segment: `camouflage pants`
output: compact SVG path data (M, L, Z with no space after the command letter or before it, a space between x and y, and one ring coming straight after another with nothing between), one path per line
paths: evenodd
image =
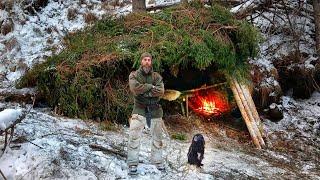
M137 114L133 114L130 120L129 138L128 151L128 155L127 162L128 166L133 165L138 165L139 161L140 141L142 134L143 129L146 125L146 118L143 116ZM151 131L152 139L151 154L150 159L153 164L163 163L162 152L163 145L162 142L163 135L162 130L162 118L153 118L155 119L151 119Z

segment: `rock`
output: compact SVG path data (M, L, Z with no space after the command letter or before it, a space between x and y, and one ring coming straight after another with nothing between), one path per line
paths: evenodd
M6 41L5 40L4 46L5 44L5 49L8 51L10 51L14 49L15 48L19 49L20 47L20 45L17 39L18 38L13 37L11 38Z
M314 69L310 69L305 67L296 66L294 70L293 75L295 76L296 84L293 88L293 96L294 98L298 98L307 99L311 97L311 95L315 89L313 77L315 72Z
M73 8L69 8L68 11L67 17L69 21L72 20L74 20L77 16L78 12L77 9Z
M293 89L293 93L292 96L296 99L308 99L316 88L317 86L316 82L317 80L317 66L312 64L305 63L303 59L295 53L290 53L289 55L282 58L274 62L275 67L278 69L279 77L279 81L281 85L282 91L286 92L291 89Z
M279 83L279 74L277 69L273 67L270 68L270 70L262 70L260 66L254 65L253 64L252 69L251 78L255 88L254 89L252 94L255 104L258 108L268 108L269 105L273 103L279 103L281 97L283 93L282 89Z
M29 14L34 15L47 5L49 1L47 0L25 0L27 1L23 1L22 5L24 6L24 10L26 10Z
M5 35L13 31L14 27L14 25L12 21L10 20L6 20L2 23L1 28L1 34Z
M282 105L277 105L276 103L272 103L269 107L269 109L268 113L270 117L271 120L274 121L278 121L282 119L283 117L283 109Z

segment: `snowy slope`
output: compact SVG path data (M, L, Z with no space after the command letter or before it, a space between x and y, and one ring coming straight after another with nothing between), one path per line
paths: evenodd
M314 65L312 65L311 61L319 61L315 51L315 41L312 36L314 31L313 14L312 16L313 9L312 5L305 2L300 2L300 6L296 0L291 0L285 3L288 7L286 11L281 3L275 3L266 10L262 10L254 14L250 17L247 17L248 21L252 20L254 25L262 32L262 42L260 45L260 55L254 60L250 61L250 63L259 67L261 72L270 75L261 80L260 86L276 86L277 80L272 74L271 70L275 69L274 64L280 61L283 61L284 57L288 56L296 51L300 52L302 57L300 58L299 62L292 63L291 67L297 65L307 68L305 69L315 69ZM233 11L238 10L235 7ZM301 10L302 14L298 14Z
M116 12L122 15L131 11L131 4L129 5L123 4L125 7L113 6L108 2L93 0L82 1L73 0L67 1L49 0L49 3L34 15L26 14L19 5L18 3L15 3L11 14L5 10L0 10L0 19L5 21L8 20L12 20L14 25L13 27L13 31L5 35L0 34L0 86L5 87L12 86L14 81L15 81L23 75L27 69L32 67L33 64L44 61L47 57L57 53L63 49L62 42L63 38L68 32L72 32L80 29L88 25L85 21L85 15L92 14L97 18L101 18L104 14L111 14ZM72 10L75 10L74 18L68 18L68 11Z
M97 125L92 122L75 119L70 119L53 116L47 109L37 109L32 111L22 123L18 125L14 141L11 146L0 159L0 168L9 179L65 179L69 178L80 179L121 179L128 178L125 157L117 156L112 154L94 150L89 147L90 144L98 144L106 148L119 149L121 153L126 154L128 131L126 127L117 132L110 132L100 130ZM150 144L150 134L144 133L142 139L142 144L140 156L141 162L138 167L139 175L136 179L210 179L220 178L227 179L233 178L237 179L250 178L286 178L304 176L311 178L320 178L320 174L316 172L315 165L311 162L306 163L299 159L293 159L288 154L268 151L257 152L254 154L230 148L220 148L213 144L209 137L205 135L206 145L204 166L201 170L187 164L187 154L189 142L179 142L175 140L165 140L166 148L165 153L167 172L165 173L160 172L149 162ZM287 160L292 167L281 164L275 162ZM302 161L308 168L303 169L298 165Z

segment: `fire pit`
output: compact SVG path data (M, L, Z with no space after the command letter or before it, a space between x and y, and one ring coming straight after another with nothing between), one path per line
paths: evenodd
M210 89L204 89L206 90L201 90L194 93L189 99L189 106L192 110L198 114L206 116L218 116L224 113L229 111L230 109L228 101L225 95L222 93L216 90Z

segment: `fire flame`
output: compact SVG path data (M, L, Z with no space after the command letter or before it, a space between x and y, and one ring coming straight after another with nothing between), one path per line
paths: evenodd
M204 91L198 92L194 94L194 96L190 98L189 105L194 111L203 115L209 116L213 115L215 116L220 115L225 112L229 110L229 105L227 100L223 94L217 91L210 90L206 90Z

